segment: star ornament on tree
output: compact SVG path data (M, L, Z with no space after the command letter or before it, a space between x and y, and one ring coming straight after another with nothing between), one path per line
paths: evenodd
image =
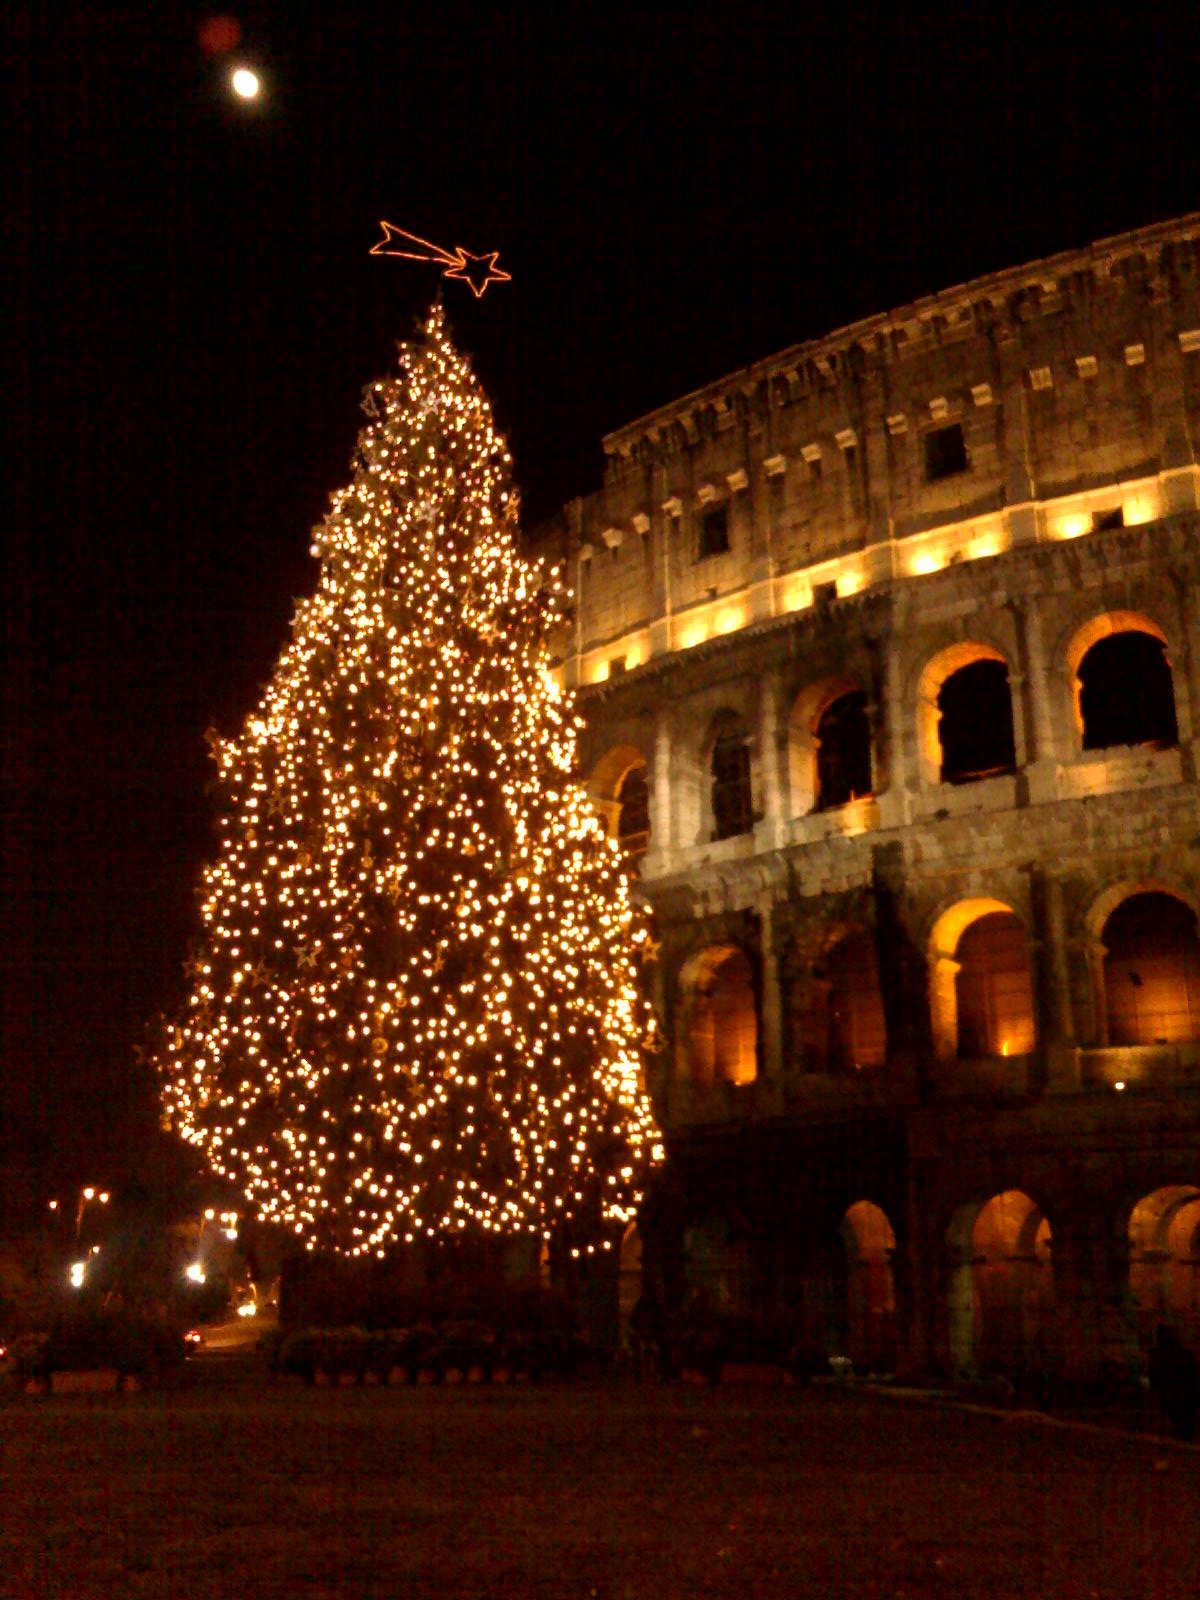
M381 221L385 236L372 247L370 254L396 256L408 259L437 262L444 267L443 277L466 281L476 298L481 298L491 282L511 281L511 275L497 266L499 251L475 255L458 246L452 251L446 250L394 226L386 221Z

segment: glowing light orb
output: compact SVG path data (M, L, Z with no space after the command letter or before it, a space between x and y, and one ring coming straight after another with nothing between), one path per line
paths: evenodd
M234 71L231 78L231 85L236 94L242 98L249 100L257 97L260 91L260 81L257 75L252 70L243 67Z

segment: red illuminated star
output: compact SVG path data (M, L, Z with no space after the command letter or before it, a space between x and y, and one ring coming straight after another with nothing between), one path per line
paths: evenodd
M499 251L476 256L456 246L459 264L444 271L445 278L466 280L476 298L480 298L491 281L511 281L511 275L496 267Z
M446 250L383 221L384 238L372 246L371 254L399 256L408 259L431 261L441 264L444 269L443 276L466 281L476 298L481 298L490 282L511 281L511 275L496 266L499 251L475 255L458 246L452 251ZM401 246L414 246L418 248L405 248Z

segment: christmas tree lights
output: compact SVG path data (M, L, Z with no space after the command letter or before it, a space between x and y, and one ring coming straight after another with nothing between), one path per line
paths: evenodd
M381 1256L401 1242L465 1234L530 1235L589 1250L634 1216L648 1168L662 1157L640 1067L653 1027L636 970L649 938L616 843L608 839L572 776L579 720L553 675L549 641L567 602L558 574L534 569L519 556L510 463L485 397L434 308L421 339L402 349L400 377L368 388L352 484L338 492L313 546L322 566L316 594L297 605L292 640L240 738L210 740L219 776L222 843L201 887L202 939L189 964L190 998L159 1055L167 1120L245 1194L258 1217L283 1225L308 1246Z

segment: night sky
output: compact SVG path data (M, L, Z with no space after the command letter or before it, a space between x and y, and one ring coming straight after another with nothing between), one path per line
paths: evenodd
M297 596L315 584L309 531L349 472L363 385L386 370L440 285L436 268L370 256L382 217L443 245L498 251L512 278L475 302L464 285L446 284L444 301L509 438L530 522L600 482L602 433L760 356L925 293L1200 206L1192 8L1176 4L1037 5L641 6L281 6L236 10L243 42L230 56L205 54L199 32L212 7L6 6L5 272L10 319L4 631L3 943L0 1140L32 1153L39 1172L117 1177L137 1162L154 1105L132 1051L148 1020L179 1002L198 873L214 842L204 728L235 732L269 677ZM236 101L226 77L243 60L264 77L258 102Z

